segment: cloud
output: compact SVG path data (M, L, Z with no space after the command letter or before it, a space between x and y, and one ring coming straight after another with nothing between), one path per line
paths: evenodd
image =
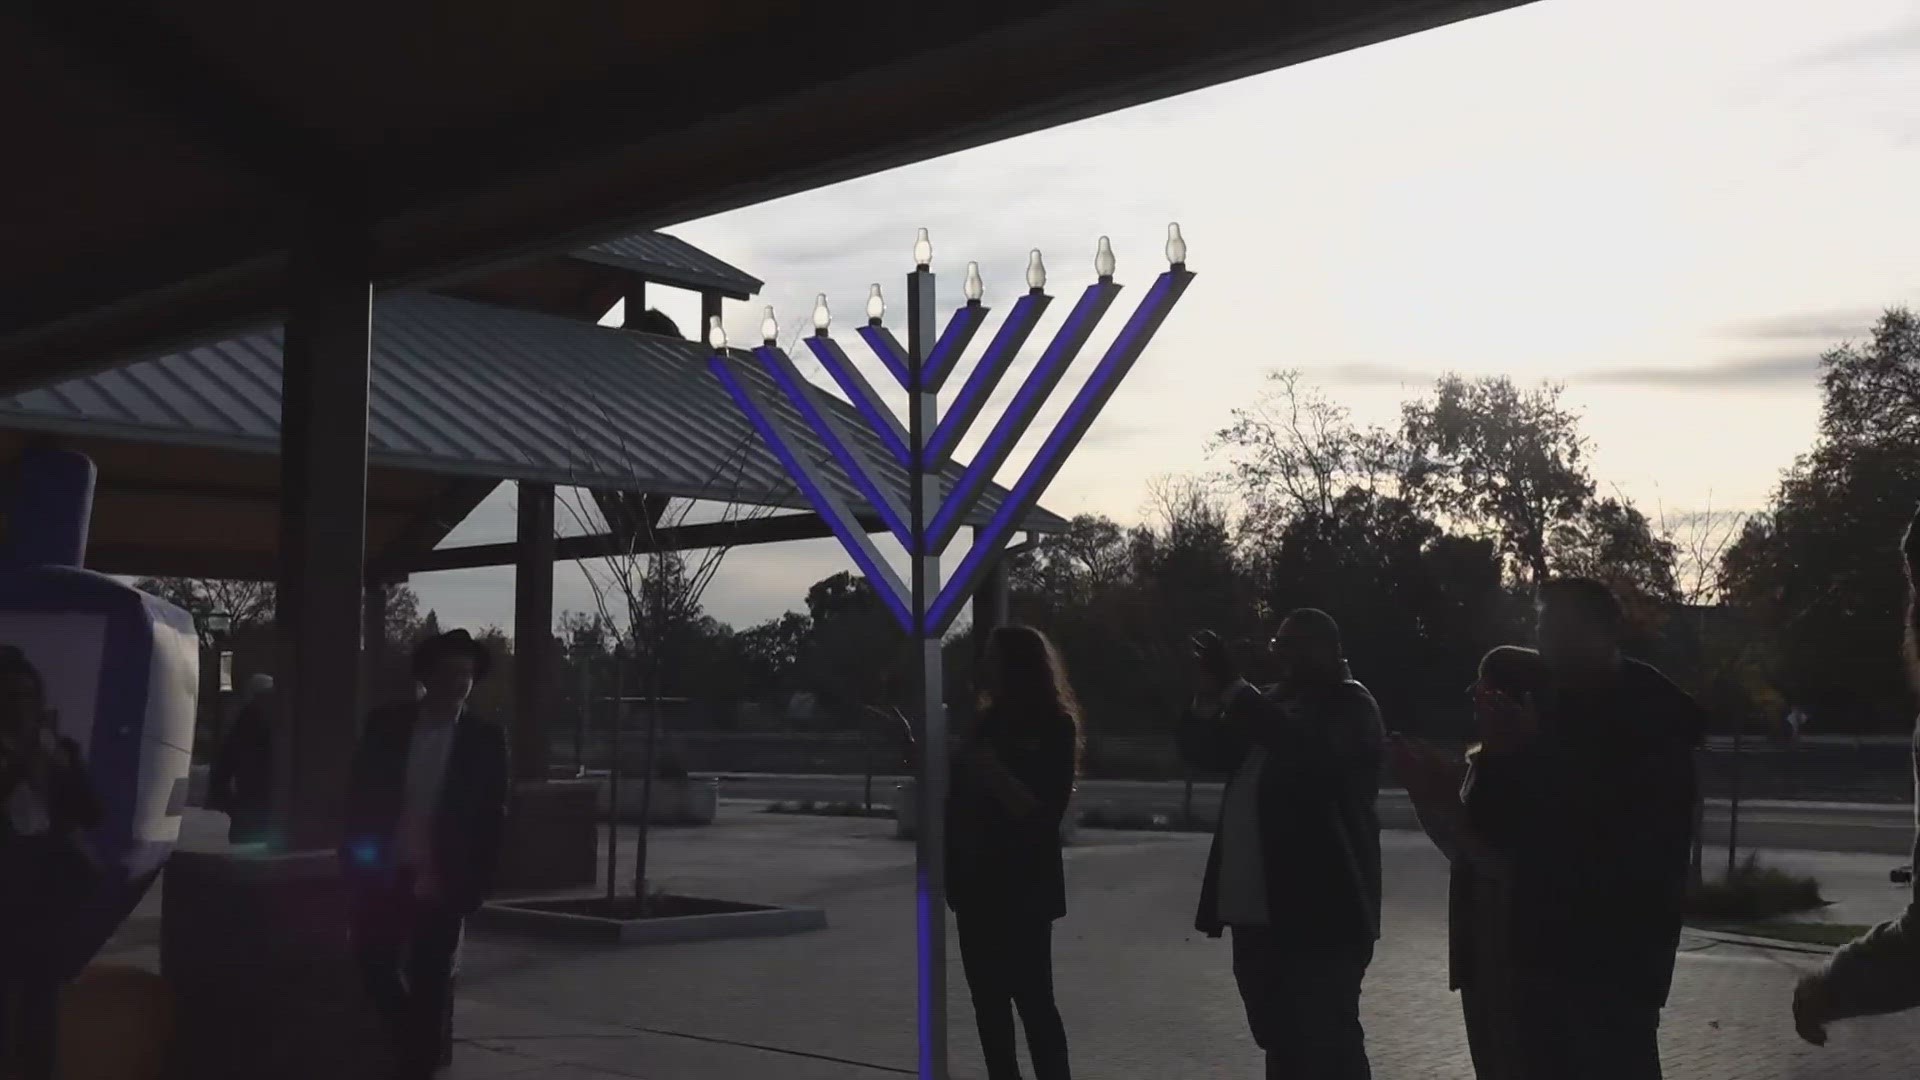
M1808 66L1844 65L1854 63L1892 60L1905 61L1920 56L1920 19L1890 28L1882 32L1832 44L1806 53L1801 61Z
M1844 308L1776 316L1758 317L1737 322L1728 327L1734 336L1748 339L1801 341L1816 340L1831 345L1866 335L1882 313L1878 309Z
M1760 390L1811 386L1819 370L1819 356L1802 352L1787 354L1765 355L1699 366L1681 367L1637 366L1595 370L1569 375L1566 381L1575 384L1670 390Z
M1302 369L1311 382L1320 382L1331 385L1378 387L1404 387L1423 391L1431 388L1442 372L1375 363L1359 362Z

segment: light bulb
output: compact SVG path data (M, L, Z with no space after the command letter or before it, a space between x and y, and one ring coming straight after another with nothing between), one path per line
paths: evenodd
M871 286L870 293L866 306L866 315L871 322L878 323L883 319L885 312L885 305L882 295L880 284L876 283Z
M919 228L913 254L916 267L927 268L931 266L932 248L928 228Z
M1108 236L1100 236L1098 244L1095 262L1096 275L1102 279L1110 279L1114 274L1116 266L1116 261Z
M1187 257L1187 245L1183 238L1178 223L1170 223L1167 230L1166 255L1168 262L1174 266L1183 266Z
M771 343L776 341L778 337L778 326L774 307L767 305L760 328L762 338L764 342Z
M984 284L979 271L979 266L977 262L970 261L967 266L967 272L964 287L965 296L970 303L978 303L982 298L984 290Z
M1044 290L1046 285L1046 271L1042 259L1042 252L1038 249L1032 249L1026 275L1027 283L1031 289L1037 292Z
M816 304L813 311L813 322L816 332L821 335L826 335L829 331L831 320L831 314L828 307L826 294L817 294Z
M721 316L715 315L710 318L708 341L711 348L717 352L724 351L727 347L727 336L721 324Z

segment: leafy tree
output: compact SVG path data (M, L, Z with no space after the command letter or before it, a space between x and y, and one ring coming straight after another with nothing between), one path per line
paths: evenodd
M269 582L217 579L169 577L149 578L136 581L136 588L170 602L196 615L219 611L229 615L235 632L250 627L270 627L274 612L274 585Z
M1823 407L1815 446L1784 473L1767 512L1750 520L1722 562L1726 595L1771 634L1770 661L1780 688L1791 702L1806 706L1822 727L1906 726L1909 695L1898 657L1905 589L1897 543L1920 490L1920 337L1913 314L1897 308L1884 314L1865 345L1844 344L1823 355Z
M1580 527L1596 490L1585 463L1591 446L1578 429L1578 417L1560 403L1562 387L1550 383L1524 392L1505 376L1470 380L1452 374L1439 379L1432 396L1403 406L1403 437L1418 468L1411 471L1418 503L1442 520L1491 535L1518 578L1537 585L1552 573L1550 549L1557 530Z

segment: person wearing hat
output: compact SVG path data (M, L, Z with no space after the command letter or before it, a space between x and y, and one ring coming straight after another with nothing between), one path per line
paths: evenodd
M416 700L371 711L355 755L342 849L355 950L372 1003L388 1029L399 1077L414 1080L431 1077L441 1059L453 975L465 918L477 910L490 889L500 849L508 794L508 749L502 728L472 715L466 702L475 684L487 678L491 655L464 630L454 630L424 641L413 652L412 671L421 692Z

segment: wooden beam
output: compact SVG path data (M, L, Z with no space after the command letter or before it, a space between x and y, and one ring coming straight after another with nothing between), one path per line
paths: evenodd
M379 562L408 558L416 553L430 551L465 520L501 483L497 479L464 477L451 480L426 507L417 509L417 514L384 548L372 561Z
M554 606L555 491L551 484L518 483L516 548L519 556L516 567L514 602L514 711L511 728L512 758L516 780L543 780L547 778L545 722L554 703L555 659L552 644Z
M85 568L99 573L132 577L180 577L248 581L274 582L279 574L278 562L272 552L237 552L217 550L189 550L131 545L116 545L108 547L90 546L86 557Z
M785 514L751 521L714 522L661 529L653 533L651 545L642 537L629 542L610 534L561 538L554 544L554 559L567 561L604 557L636 551L669 551L692 550L721 546L750 546L833 536L832 529L816 514ZM404 564L381 565L380 572L417 573L515 564L520 556L518 543L498 543L437 550L416 555ZM886 526L874 517L860 523L870 534L884 531Z

